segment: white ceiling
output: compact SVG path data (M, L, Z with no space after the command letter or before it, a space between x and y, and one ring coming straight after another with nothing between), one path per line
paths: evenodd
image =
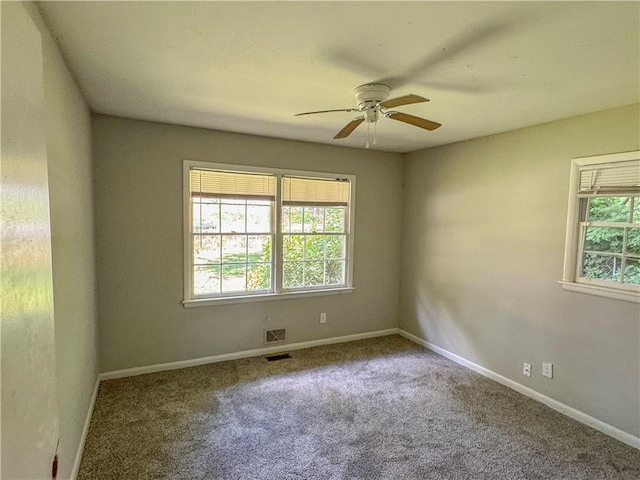
M442 123L442 128L431 132L384 118L377 123L377 150L406 152L639 102L640 98L640 3L634 2L134 2L39 2L39 6L93 112L245 133L364 148L367 128L363 123L347 140L331 138L357 114L345 112L295 117L296 112L355 107L354 87L381 80L392 87L391 97L412 93L427 97L432 101L396 109Z

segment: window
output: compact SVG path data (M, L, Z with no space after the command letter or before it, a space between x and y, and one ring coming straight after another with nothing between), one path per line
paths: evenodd
M276 189L276 177L272 175L201 170L193 168L189 171L191 232L190 236L192 297L204 297L241 292L246 293L270 291L272 282L271 249L273 242L273 212Z
M574 159L572 163L572 170L563 284L567 289L640 303L640 151L620 154Z
M323 294L348 291L351 287L353 204L355 181L354 176L257 168L184 161L185 217L185 306L224 301L242 301L303 294Z
M349 182L342 181L287 177L282 178L282 243L283 289L297 289L318 286L345 286L347 231L349 192Z

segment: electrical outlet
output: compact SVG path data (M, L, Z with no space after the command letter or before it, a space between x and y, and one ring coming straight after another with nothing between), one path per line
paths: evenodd
M320 315L320 323L322 324L326 323L327 319L326 318L326 312L322 312Z
M531 365L527 363L523 363L523 372L522 370L523 375L530 377L531 375Z
M551 363L543 363L542 366L542 375L549 378L553 378L553 364Z

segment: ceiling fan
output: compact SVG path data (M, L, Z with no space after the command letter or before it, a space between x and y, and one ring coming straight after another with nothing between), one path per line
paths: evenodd
M371 83L358 86L355 91L358 108L325 110L300 113L295 116L334 112L360 112L364 114L355 118L340 130L333 138L338 139L346 138L363 122L375 125L381 116L419 127L430 131L439 128L441 124L419 117L388 109L410 104L428 102L427 98L412 94L389 99L390 86L379 83Z

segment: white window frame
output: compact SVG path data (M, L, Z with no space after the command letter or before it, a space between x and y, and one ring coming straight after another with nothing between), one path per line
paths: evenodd
M183 306L188 307L228 304L313 296L351 293L355 290L353 283L353 264L356 179L355 175L261 167L244 165L216 163L188 160L183 160L183 203L184 289ZM194 295L192 282L193 236L191 231L192 221L192 206L190 190L190 170L196 168L243 173L271 174L276 176L276 198L274 204L275 215L273 215L272 276L271 290L266 293L253 293L245 292L204 297ZM282 287L282 267L283 263L281 242L283 237L282 226L282 179L286 176L325 179L338 179L350 181L350 194L347 212L347 222L345 276L345 286L324 286L304 288L286 289Z
M581 168L594 165L640 160L640 151L633 151L620 153L577 158L572 160L571 165L570 183L564 258L563 279L559 282L564 290L615 299L635 303L640 303L640 286L625 284L619 284L580 277L579 272L583 249L581 244L580 205L579 185Z

